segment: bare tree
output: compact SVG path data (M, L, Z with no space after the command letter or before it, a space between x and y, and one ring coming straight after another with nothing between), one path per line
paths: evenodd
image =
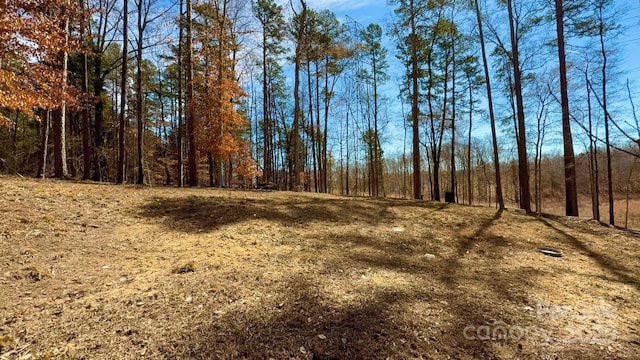
M517 110L518 152L518 167L520 194L520 208L529 213L531 212L529 177L529 171L526 142L526 132L524 108L522 89L522 75L519 58L519 38L516 29L516 20L514 16L513 4L513 0L507 0L509 26L510 28L511 52L510 57L514 78L514 88Z
M87 180L91 178L91 158L90 129L89 104L82 102L82 142L83 164L83 180ZM80 37L83 44L82 59L82 80L81 88L83 95L87 95L89 86L88 65L88 58L87 49L84 47L88 45L87 37L86 39L88 22L86 20L86 0L79 0L79 5L82 11L81 12Z
M615 201L613 191L612 161L611 154L610 131L607 98L607 51L605 47L605 39L604 41L605 30L604 7L607 1L607 0L597 2L598 36L600 41L602 60L602 66L601 70L602 76L602 100L601 104L605 117L605 137L606 147L607 169L608 186L609 208L609 222L611 225L615 225Z
M423 10L419 8L416 0L395 0L389 2L398 6L395 11L398 18L398 28L408 30L408 36L404 36L399 39L405 49L408 60L407 64L409 71L411 106L412 140L413 185L413 189L414 199L422 199L421 161L420 150L420 108L419 104L420 98L420 79L422 76L420 67L419 48L422 44L418 30L418 15Z
M500 209L504 209L505 205L504 204L501 179L499 153L499 149L497 139L497 134L491 85L488 61L487 60L486 48L482 20L482 15L480 9L478 0L474 0L474 4L478 26L479 36L481 47L482 57L485 79L489 112L491 128L493 151L493 159L495 171L496 189L496 199ZM471 151L471 144L469 144L469 151ZM471 163L469 159L469 166Z
M134 0L136 7L137 16L136 57L136 76L135 80L136 98L137 145L137 175L136 184L145 184L144 169L144 134L145 126L144 121L145 113L142 78L143 76L142 72L143 52L145 45L145 39L146 31L151 24L158 19L163 17L170 8L170 7L163 11L153 14L152 11L153 0Z
M262 28L262 63L263 71L262 78L263 102L262 106L263 116L262 130L263 134L263 182L268 183L275 180L274 159L274 140L275 122L272 118L271 93L270 81L272 80L274 71L271 69L276 66L277 61L276 57L282 54L285 50L280 43L284 40L283 31L285 23L282 14L282 7L274 2L274 0L253 0L252 7L254 14L258 19Z
M183 164L184 144L184 130L182 117L183 117L183 58L183 31L184 27L183 10L183 6L184 0L180 0L178 24L179 24L178 46L177 61L178 66L177 73L178 101L177 105L178 109L177 130L177 139L176 143L178 160L177 159L178 173L178 187L184 187L184 168Z
M127 84L128 44L128 0L123 0L123 20L122 31L123 37L122 60L121 89L121 93L118 136L118 160L117 177L116 182L119 184L123 184L125 177L125 160L126 156L125 149L125 138L126 116Z
M186 99L187 104L186 117L186 129L188 141L188 182L189 186L198 186L197 167L197 157L198 159L195 126L194 102L193 81L193 48L192 19L192 0L186 0L186 13L187 17L186 32L186 79L187 84Z
M103 152L104 138L103 130L105 121L104 114L104 108L106 103L104 94L106 78L118 68L122 57L113 58L106 62L106 54L115 42L118 36L118 27L122 28L120 21L124 18L123 13L116 11L117 0L90 0L89 7L97 10L92 21L88 22L89 37L91 41L91 67L93 86L94 115L92 145L90 156L93 168L92 180L97 181L102 181L106 179L107 160Z
M292 131L293 161L293 171L291 185L294 190L298 190L301 185L301 180L300 173L301 169L300 158L300 145L299 130L302 112L301 110L300 97L300 70L301 66L304 37L304 30L306 25L307 7L305 0L300 0L302 7L300 14L298 14L298 20L296 32L295 66L294 95L294 117Z
M564 154L565 190L565 210L567 216L579 216L577 194L575 160L569 111L569 103L567 77L567 71L565 50L564 27L564 9L562 0L555 0L555 12L557 36L558 55L559 59L562 119Z
M68 53L67 49L69 42L70 21L68 12L65 12L62 26L64 34L65 47L60 54L60 64L62 71L62 90L63 97L60 106L53 111L53 137L54 147L53 151L54 161L54 175L58 178L67 178L69 175L67 165L67 159L66 146L67 148L66 135L67 102L65 98L68 78ZM71 6L68 0L65 6Z

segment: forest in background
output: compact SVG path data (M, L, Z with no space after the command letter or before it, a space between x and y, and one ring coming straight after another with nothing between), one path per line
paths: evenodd
M515 204L526 211L547 211L543 201L564 198L566 215L578 216L578 202L592 204L590 217L626 226L609 199L632 199L640 193L639 155L640 127L635 113L633 84L615 68L624 45L617 42L625 9L611 0L541 2L518 0L494 2L438 0L428 1L390 0L387 5L394 10L393 24L360 24L351 18L340 19L330 10L308 8L306 2L281 3L271 0L218 0L202 1L118 0L44 1L4 0L0 9L0 163L1 170L26 175L154 185L250 187L356 195L422 198L499 206ZM402 64L402 75L393 74L392 64ZM600 205L608 206L608 214L600 215Z

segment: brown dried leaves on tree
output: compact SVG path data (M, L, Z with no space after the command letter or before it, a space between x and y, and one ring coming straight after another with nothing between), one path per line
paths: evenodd
M38 121L35 111L39 109L53 109L59 106L64 98L68 104L73 104L74 96L70 92L71 88L63 86L63 71L59 54L65 50L69 53L74 44L66 42L64 25L67 18L74 19L78 17L78 11L70 2L63 0L46 0L37 2L24 0L0 0L0 111L18 111ZM0 125L10 125L9 119L0 112Z
M229 159L233 161L235 172L247 178L255 175L256 164L251 155L249 144L242 136L249 127L248 119L237 110L241 98L248 96L241 88L235 71L236 31L229 15L235 9L226 1L205 4L201 4L194 9L204 19L202 23L196 24L196 41L201 43L202 47L196 56L195 62L202 67L193 80L195 89L194 104L196 116L199 121L196 126L198 137L199 150L203 154L210 154L217 159Z

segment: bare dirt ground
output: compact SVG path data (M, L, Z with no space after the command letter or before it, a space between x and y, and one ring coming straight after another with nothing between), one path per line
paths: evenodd
M638 359L640 352L640 237L583 220L529 216L517 211L424 202L368 199L293 193L199 189L154 188L0 177L0 359L520 359ZM564 257L549 257L535 250L542 245L562 250Z

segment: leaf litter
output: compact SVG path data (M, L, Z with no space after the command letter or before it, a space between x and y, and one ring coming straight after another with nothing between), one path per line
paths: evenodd
M129 359L137 358L286 359L463 359L492 358L633 359L640 351L640 259L637 236L582 220L526 215L520 211L403 200L354 198L315 194L195 188L158 188L1 177L0 182L0 210L5 208L0 226L0 359ZM563 251L563 258L547 257L535 249L550 246Z

